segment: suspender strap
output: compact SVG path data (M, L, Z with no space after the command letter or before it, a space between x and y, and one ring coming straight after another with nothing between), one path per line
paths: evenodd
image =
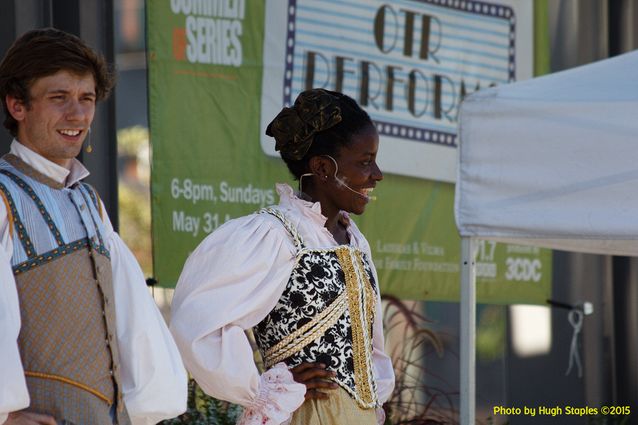
M81 181L81 185L88 193L92 202L99 213L101 219L103 220L102 211L102 204L100 199L97 195L95 190L92 186L87 183Z
M80 186L80 192L84 200L88 205L90 201L86 197L90 197L92 202L98 211L100 211L99 206L97 199L98 199L94 193L92 189L88 184L82 183ZM96 243L92 244L93 248L104 247L105 245L103 239L93 215L89 213L92 222L97 234L99 244Z
M38 210L42 216L55 239L58 245L61 246L65 244L59 231L41 200L30 186L23 180L21 178L5 169L0 170L0 172L8 177L16 183L20 188L26 192L29 197L33 200L36 205Z
M0 193L7 207L8 216L10 220L9 223L17 231L18 237L28 258L36 258L36 252L32 243L18 214L14 201L5 185L0 182Z

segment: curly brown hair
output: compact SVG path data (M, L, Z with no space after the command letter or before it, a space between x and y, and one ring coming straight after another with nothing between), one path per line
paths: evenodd
M30 30L17 39L9 49L0 65L0 95L5 115L4 125L13 136L17 135L18 123L9 113L6 102L6 97L11 96L23 102L28 109L30 105L30 89L35 81L41 78L49 76L63 70L82 76L90 74L94 77L97 101L107 98L114 84L114 73L101 54L96 52L77 36L52 28Z

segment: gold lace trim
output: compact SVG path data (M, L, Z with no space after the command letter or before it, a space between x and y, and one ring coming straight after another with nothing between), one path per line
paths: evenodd
M368 408L377 406L377 397L372 369L372 339L371 330L374 317L374 304L375 296L364 269L360 251L343 246L335 250L345 277L351 323L355 387L355 398L361 407Z
M258 213L267 213L272 215L279 219L292 237L296 246L299 252L304 246L303 240L300 234L297 232L295 227L287 218L282 212L274 208L267 207L261 209Z
M348 305L348 299L345 290L339 297L310 321L283 339L265 352L265 361L267 369L272 366L300 351L315 340L325 334L326 331L336 323L346 310Z
M300 351L325 333L348 309L351 321L355 387L355 391L340 382L341 386L353 397L362 408L370 408L378 406L378 401L373 372L373 340L372 329L376 306L376 295L364 267L361 251L349 246L341 246L329 249L305 249L301 236L296 232L295 228L282 212L272 208L264 208L259 212L272 214L279 219L292 236L298 250L294 267L296 268L302 256L308 253L336 253L345 277L346 289L331 305L327 307L308 323L286 337L264 353L266 367L270 367Z

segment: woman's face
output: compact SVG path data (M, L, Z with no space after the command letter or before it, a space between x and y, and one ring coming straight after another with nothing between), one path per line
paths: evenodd
M330 185L328 196L337 209L356 214L362 214L369 200L369 193L383 177L382 173L377 165L376 160L379 144L378 132L371 125L369 128L353 136L349 145L341 148L335 160L338 165L338 171L327 178ZM331 168L334 169L334 163Z

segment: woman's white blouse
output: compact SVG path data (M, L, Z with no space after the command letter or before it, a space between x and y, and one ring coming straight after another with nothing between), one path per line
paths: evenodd
M244 331L258 324L276 305L288 282L295 263L296 249L289 233L278 219L269 214L253 214L227 222L204 240L188 258L177 285L172 305L172 318L170 326L187 368L203 389L212 396L248 407L263 403L260 399L263 385L254 362L253 351ZM326 218L321 213L321 205L298 199L289 185L279 184L277 190L280 196L280 203L276 208L283 212L302 237L307 248L313 249L339 246L325 226ZM379 399L382 403L390 397L394 384L394 375L390 359L385 353L380 298L378 298L373 332L373 359ZM369 244L351 220L348 230L351 245L362 250L371 258ZM371 265L376 280L376 269ZM304 402L301 396L298 405Z

